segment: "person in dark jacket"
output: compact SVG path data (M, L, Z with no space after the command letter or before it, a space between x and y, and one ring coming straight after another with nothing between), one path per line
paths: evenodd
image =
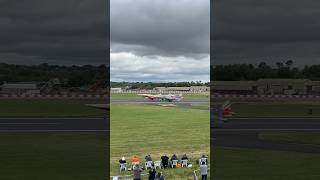
M147 179L151 180L155 180L156 175L156 171L155 168L153 168L149 170L149 178Z
M170 160L172 161L173 160L178 160L177 156L174 154L173 155Z
M120 164L125 164L126 162L125 157L122 157L119 161Z
M163 168L167 168L169 164L169 157L167 155L163 155L162 157L161 155L161 161Z
M156 176L155 180L164 180L164 177L161 172L158 172L157 176Z
M184 154L181 159L182 160L188 160L188 158L186 154Z

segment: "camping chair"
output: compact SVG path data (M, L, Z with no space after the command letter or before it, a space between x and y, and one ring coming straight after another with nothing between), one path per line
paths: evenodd
M199 161L199 165L202 165L202 162L205 162L205 165L207 165L207 158L200 158Z
M178 161L179 160L172 160L171 168L172 167L173 169L174 166L177 167Z
M120 169L120 173L122 171L126 171L127 169L127 163L120 163L119 165Z
M152 161L149 161L145 162L145 167L146 171L148 168L152 168L153 166L152 167L153 162Z
M187 167L188 165L188 160L186 158L185 160L181 160L181 167Z
M154 161L154 164L155 170L158 166L161 170L162 167L162 165L161 161Z
M112 180L119 180L119 176L112 176Z

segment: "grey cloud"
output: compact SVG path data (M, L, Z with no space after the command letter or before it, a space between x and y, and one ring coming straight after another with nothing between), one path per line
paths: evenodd
M45 0L30 0L26 1L10 0L1 0L0 5L0 62L27 64L41 63L45 62L55 64L103 64L107 63L108 51L108 34L107 1L101 0L57 0L53 1ZM11 54L10 57L5 55Z
M225 1L219 0L214 0L211 16L211 64L218 64L241 63L256 63L263 61L273 65L276 61L282 61L292 59L298 67L307 64L320 64L320 54L318 50L320 46L320 24L318 19L320 18L320 2L315 0L298 1L294 0L284 0L280 1L274 0L264 1L244 0L240 1L234 0Z
M210 31L209 28L210 24L209 20L210 16L210 4L209 0L178 0L174 1L152 0L154 1L146 0L133 1L129 0L111 0L111 49L116 52L126 51L130 47L131 47L130 51L137 55L146 56L150 55L169 56L197 56L200 54L209 54L210 49L209 44Z

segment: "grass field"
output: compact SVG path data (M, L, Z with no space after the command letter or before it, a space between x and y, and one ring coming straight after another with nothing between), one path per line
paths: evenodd
M102 111L86 106L86 104L103 103L103 100L100 99L94 100L70 99L0 99L0 116L84 116L99 115L103 113Z
M311 144L320 145L320 132L264 132L259 134L259 138L263 140L275 141L280 142L285 142L303 144Z
M314 102L310 101L308 102L304 101L286 102L271 102L269 101L265 102L261 101L257 102L233 102L232 100L232 110L236 113L235 117L320 117L320 102ZM223 102L214 102L211 104L220 104ZM312 109L312 114L309 114L309 109Z
M109 164L106 159L108 154L107 139L106 135L101 133L0 133L0 140L1 144L0 149L0 179L9 180L82 180L104 180L108 179L106 170Z
M136 95L138 94L130 93L112 93L111 96L111 98L118 99L143 99L143 97ZM184 100L200 98L208 98L209 100L209 95L195 94L183 94L183 98Z
M150 153L154 160L160 160L161 155L166 154L170 156L174 153L181 157L185 152L193 161L194 168L199 168L194 162L204 153L209 155L209 138L210 134L209 123L209 111L202 110L154 106L146 105L127 105L111 104L111 112L111 175L119 175L118 160L123 156L128 158L134 155L139 155L141 158ZM181 169L167 170L163 171L166 179L185 179L192 178L192 169L180 168Z
M231 148L215 147L212 155L213 159L212 165L214 167L211 175L213 180L319 180L320 178L319 164L320 160L320 154L315 154L299 153L280 151L261 150L253 149Z

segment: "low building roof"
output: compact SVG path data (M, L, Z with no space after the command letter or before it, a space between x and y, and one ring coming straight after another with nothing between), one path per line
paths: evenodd
M29 83L6 83L2 85L2 88L5 89L37 89L37 85L32 83L33 84Z

